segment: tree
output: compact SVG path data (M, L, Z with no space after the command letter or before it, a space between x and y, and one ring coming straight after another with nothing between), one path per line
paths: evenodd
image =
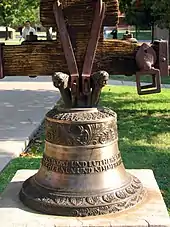
M132 25L141 26L141 22L146 25L151 25L153 29L155 24L157 25L161 28L167 28L169 31L169 44L170 42L170 5L168 0L120 0L120 10L126 14L126 18L127 22ZM153 30L152 32L152 41L153 39ZM170 44L169 46L169 54L170 52ZM141 16L139 12L143 13L141 14Z
M22 23L26 20L28 20L28 19L34 22L40 21L39 20L39 0L1 0L0 3L0 24L6 27L6 41L9 37L8 32L8 27L14 25Z
M139 29L143 28L144 29L150 27L154 27L155 18L153 13L152 12L152 8L153 2L156 0L120 0L120 10L125 13L125 18L128 24L131 25L135 25L136 27L136 31Z
M28 20L34 23L38 23L40 22L39 11L39 7L35 8L31 7L31 6L28 8L25 7L25 5L20 5L19 10L13 21L12 25L15 26L21 25L22 24L27 20Z
M165 0L155 0L153 6L152 4L152 9L153 15L155 15L157 19L156 20L156 24L161 28L165 28L170 29L170 6L169 1Z
M0 5L0 21L1 25L5 26L6 28L6 39L5 37L6 41L9 37L8 30L8 26L11 26L12 23L15 18L15 16L17 13L19 5L19 1L18 0L12 1L14 0L1 0Z
M165 28L169 30L169 45L170 43L170 6L169 1L165 0L155 0L154 4L152 6L153 15L155 15L156 19L155 24L156 24L161 28ZM169 46L169 55L170 53L170 44Z

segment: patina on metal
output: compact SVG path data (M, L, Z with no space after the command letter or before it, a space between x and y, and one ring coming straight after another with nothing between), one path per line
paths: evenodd
M91 35L87 46L83 68L78 71L77 65L69 35L67 31L62 12L61 4L57 3L54 4L54 13L70 74L70 75L60 72L56 72L52 77L53 83L60 91L64 104L65 108L55 108L48 112L46 116L46 132L45 149L40 168L37 174L25 181L20 192L20 198L24 204L33 209L48 214L68 216L92 216L111 213L116 213L131 208L142 201L146 193L141 183L136 177L129 174L125 170L118 146L117 121L117 114L109 109L97 107L99 101L101 90L107 83L110 75L105 71L101 71L91 74L94 59L100 33L101 25L104 19L105 5L101 0L96 0L96 6L94 20L92 24Z
M33 176L24 182L22 189L20 193L20 198L26 205L35 210L48 214L67 216L92 216L111 213L116 213L130 208L141 202L144 197L146 192L141 183L137 178L127 173L124 167L120 152L118 148L117 121L116 113L108 109L86 108L72 109L52 109L46 116L46 133L45 150L40 168L37 174Z

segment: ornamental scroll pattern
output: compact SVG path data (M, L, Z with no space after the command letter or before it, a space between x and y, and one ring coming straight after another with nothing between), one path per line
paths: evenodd
M51 118L55 120L62 120L74 122L79 122L92 121L96 121L112 117L113 121L117 122L117 115L115 112L108 108L104 107L105 108L97 109L97 111L82 111L68 112L67 113L65 109L55 108L54 108L47 113L46 116L47 118Z
M117 131L117 127L114 121L112 120L106 122L100 123L77 124L72 124L74 123L67 124L49 121L50 120L46 119L46 140L51 143L59 145L70 146L82 146L86 145L86 146L90 145L107 144L107 143L116 141L118 138Z
M29 204L30 207L34 207L34 209L42 211L46 213L57 213L57 215L74 216L94 216L104 214L112 213L116 213L132 207L138 203L142 201L146 194L146 192L141 183L136 177L132 176L132 181L125 187L120 189L115 192L111 191L109 194L109 192L102 194L90 196L71 196L71 194L66 194L62 195L62 192L59 193L48 190L36 184L36 182L32 177L25 182L23 186L23 192L21 196L29 194L33 195L27 199L27 196L23 198L25 204ZM27 188L28 182L29 180L29 189Z

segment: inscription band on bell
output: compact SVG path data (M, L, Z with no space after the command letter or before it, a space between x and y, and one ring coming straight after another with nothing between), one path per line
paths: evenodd
M67 161L69 160L59 160L52 157L50 157L44 154L43 157L42 162L42 166L46 167L49 171L57 172L61 173L70 174L87 174L100 173L108 170L113 169L119 166L122 162L121 156L119 152L118 154L109 158L101 160L81 161L73 160Z

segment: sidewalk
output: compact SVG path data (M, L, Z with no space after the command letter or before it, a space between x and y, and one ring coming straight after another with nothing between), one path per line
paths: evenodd
M32 82L30 83L37 82L42 82L40 83L45 82L43 83L47 82L51 82L51 77L47 76L43 76L34 78L24 77L25 76L21 77L17 77L17 75L15 78L13 77L7 77L2 80L0 80L0 83L4 81L8 81L11 82L15 80L13 79L15 79L16 83L17 81L20 82ZM120 86L124 85L125 86L136 86L136 82L129 81L113 80L109 80L108 85L113 85ZM170 88L170 84L162 84L161 88ZM148 83L141 83L142 85L146 85Z
M51 81L51 77L42 77L33 78L25 77L7 77L0 81L0 172L13 157L17 157L24 150L28 143L32 133L39 126L45 115L54 105L57 101L60 95L56 88L53 85ZM136 82L125 81L109 80L109 85L116 85L120 86L124 85L129 86L136 86ZM161 86L164 88L170 88L170 85L165 85L165 84Z
M44 117L46 112L51 109L59 98L59 93L50 80L47 82L40 82L33 80L32 81L28 78L24 78L25 82L19 82L19 78L13 78L6 78L0 81L0 171L4 168L9 161L14 157L17 157L24 150L28 143L30 137L33 132L40 124Z

